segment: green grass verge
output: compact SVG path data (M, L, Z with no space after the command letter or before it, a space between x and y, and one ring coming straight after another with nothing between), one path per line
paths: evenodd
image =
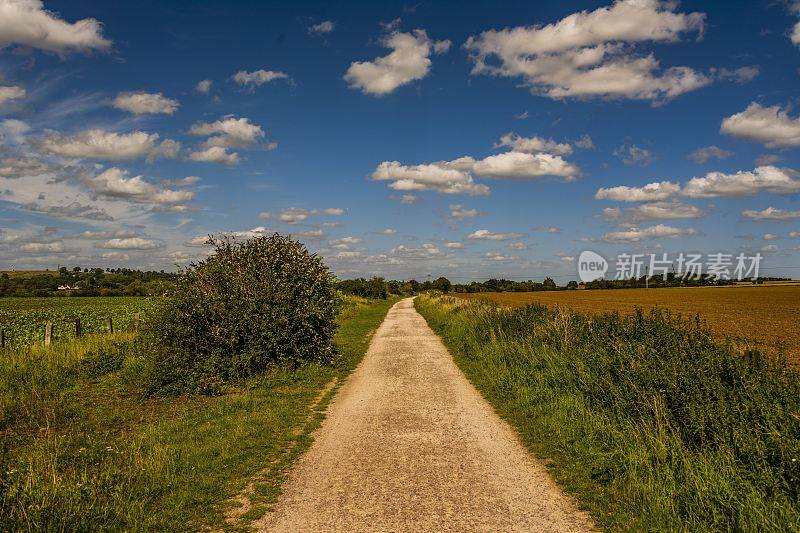
M311 442L310 434L322 418L322 410L334 392L325 387L342 381L363 357L372 334L394 301L351 299L340 315L335 341L342 355L333 366L308 364L295 369L276 368L216 397L193 396L144 398L135 380L137 357L131 350L131 335L95 336L46 348L33 346L23 353L7 351L0 360L0 418L0 530L129 531L159 530L238 529L264 513L277 496L284 472ZM243 516L229 512L238 505L233 499L250 484L253 491L247 496L248 508Z
M488 304L459 304L450 299L419 297L414 304L447 345L459 367L503 418L516 428L525 446L546 462L555 479L590 512L601 529L623 531L800 531L800 379L784 362L767 360L755 353L739 354L729 345L718 344L702 324L682 321L663 313L594 317L537 306L503 310Z

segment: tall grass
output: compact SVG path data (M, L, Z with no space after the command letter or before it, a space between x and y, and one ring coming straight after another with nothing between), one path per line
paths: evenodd
M459 304L445 299L417 298L417 307L450 348L459 365L504 418L517 428L526 444L542 457L550 458L553 474L591 510L599 525L613 530L778 531L800 530L800 379L783 361L764 359L758 352L738 353L732 345L716 343L706 325L656 310L624 317L614 314L592 316L534 305L515 309L501 309L485 303Z
M394 301L347 298L340 314L335 340L340 357L332 364L275 365L246 380L228 385L219 396L181 395L147 396L148 374L142 371L141 345L132 334L89 336L70 342L0 351L0 531L192 531L223 528L228 498L236 494L267 466L284 463L287 448L299 453L307 442L302 432L318 395L335 378L341 379L352 370L365 353L370 336ZM281 472L270 470L262 479L272 496L277 494ZM257 512L263 512L270 499L259 499Z

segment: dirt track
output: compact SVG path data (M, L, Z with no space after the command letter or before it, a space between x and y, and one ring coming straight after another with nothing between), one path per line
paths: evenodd
M321 427L315 434L315 441L290 474L275 511L256 524L263 531L586 531L592 528L590 519L553 483L542 464L526 452L511 429L501 421L454 364L446 348L414 309L412 299L403 300L394 306L375 335L365 359L336 396Z

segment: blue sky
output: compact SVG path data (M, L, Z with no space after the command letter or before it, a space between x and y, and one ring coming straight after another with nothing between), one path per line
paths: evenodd
M340 277L380 274L400 279L445 275L458 282L491 277L573 279L577 254L589 248L611 258L621 252L762 252L764 275L800 276L800 187L798 82L800 59L800 2L661 2L657 1L464 3L458 2L298 2L275 5L257 1L131 2L0 0L0 267L20 269L80 265L172 269L208 253L198 242L209 233L260 234L291 233L322 255Z

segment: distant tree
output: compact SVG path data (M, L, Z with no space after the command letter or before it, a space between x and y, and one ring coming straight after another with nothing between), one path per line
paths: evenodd
M433 289L441 291L447 293L451 291L452 285L448 279L444 277L440 277L433 281L432 285Z

